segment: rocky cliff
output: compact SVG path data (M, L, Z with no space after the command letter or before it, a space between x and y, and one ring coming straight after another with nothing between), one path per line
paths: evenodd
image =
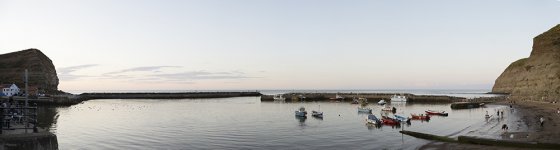
M14 83L23 90L25 85L24 80L24 70L28 68L29 76L29 86L38 86L39 92L52 93L56 93L58 89L59 80L54 66L51 60L44 54L40 50L36 49L29 49L0 55L0 82L2 83L9 84Z
M502 74L496 79L495 84L492 90L493 93L510 93L512 98L539 101L551 101L560 100L560 73L560 25L558 25L534 38L533 43L533 49L529 58L524 58L510 64Z

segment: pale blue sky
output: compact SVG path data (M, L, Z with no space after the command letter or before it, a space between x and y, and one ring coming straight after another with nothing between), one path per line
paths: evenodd
M63 90L171 90L236 89L490 89L495 79L511 62L529 55L533 37L560 23L560 1L556 0L389 0L354 1L330 0L200 0L196 1L114 0L96 0L14 1L0 0L0 54L30 48L38 48L53 60L61 80L59 88Z

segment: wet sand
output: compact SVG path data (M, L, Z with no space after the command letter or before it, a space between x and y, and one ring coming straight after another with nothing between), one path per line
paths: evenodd
M560 115L557 111L557 108L560 108L560 104L556 103L535 102L527 101L516 102L516 103L512 105L520 111L519 115L522 119L522 124L527 126L528 130L524 132L518 132L525 135L529 136L525 138L520 138L516 140L525 140L533 142L550 143L560 143L560 129L557 127L560 122ZM545 119L544 124L541 128L539 118L542 117ZM509 102L505 104L510 104Z
M527 142L552 143L560 143L560 129L557 127L560 122L560 114L557 113L557 108L559 108L560 104L556 103L555 104L542 102L518 101L514 103L509 101L501 101L494 104L502 106L486 110L492 116L483 122L472 126L456 133L450 137L462 135L478 137L491 139L504 140ZM419 148L420 149L521 149L525 149L527 148L504 147L456 143L432 142ZM541 128L539 118L544 116L545 120L544 124ZM504 110L504 115L497 116L496 111L499 110ZM502 130L501 128L504 123L510 128L506 131ZM513 109L509 109L511 104Z

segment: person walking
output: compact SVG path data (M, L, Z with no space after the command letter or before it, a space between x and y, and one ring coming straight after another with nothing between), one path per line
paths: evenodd
M504 110L501 110L501 115L503 118L504 114Z

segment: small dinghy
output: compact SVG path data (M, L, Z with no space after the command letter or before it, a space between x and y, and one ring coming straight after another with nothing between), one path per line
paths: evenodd
M385 125L400 125L400 124L399 120L395 119L385 116L383 116L382 119L382 123Z
M385 105L386 104L385 99L384 101L383 99L379 101L378 104L381 105Z
M375 115L371 114L366 118L366 124L373 125L379 125L381 124L381 120L376 117Z
M300 117L306 117L307 113L304 107L300 107L299 110L295 111L295 116Z
M403 116L405 115L394 115L395 119L399 120L401 122L406 122L410 119Z
M315 117L319 118L323 118L323 112L313 111L312 112L312 116Z
M428 110L424 112L426 112L426 114L431 115L437 115L444 116L448 116L448 113L444 111L438 111L432 110Z
M411 119L416 120L429 120L430 118L430 116L428 115L421 114L419 115L415 114L411 114Z
M358 107L358 112L361 113L371 113L372 111L372 109L370 108Z

